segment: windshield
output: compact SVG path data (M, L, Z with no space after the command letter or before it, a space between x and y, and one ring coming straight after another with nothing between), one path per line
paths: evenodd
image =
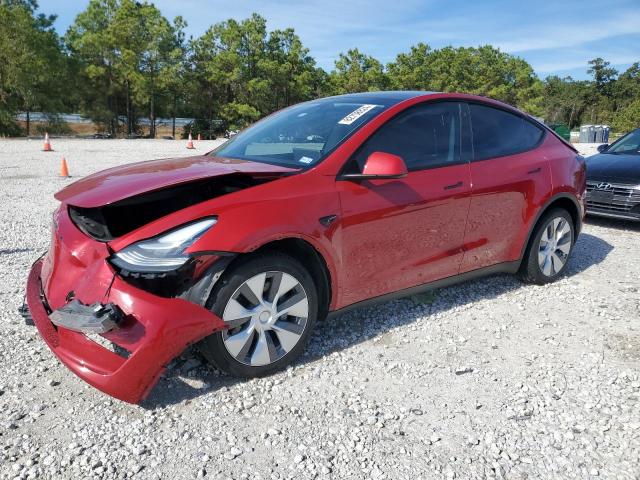
M605 153L622 154L640 154L640 128L628 134L613 144L607 149Z
M236 158L297 168L308 168L318 163L343 140L393 103L379 98L370 98L362 99L346 97L334 97L303 103L283 110L260 121L211 153L217 156Z

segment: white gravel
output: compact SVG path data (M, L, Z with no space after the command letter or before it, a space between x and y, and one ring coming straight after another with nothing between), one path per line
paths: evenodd
M573 146L578 150L580 154L586 157L597 154L598 152L597 147L602 144L598 143L574 143Z
M268 378L244 382L218 373L190 351L177 360L141 407L115 401L81 382L56 360L31 327L25 326L17 313L30 263L47 248L54 192L70 181L57 178L61 153L65 155L75 178L123 162L192 153L180 141L53 140L54 153L43 153L37 141L0 141L0 420L0 478L166 478L283 479L292 478L406 479L477 478L536 479L640 479L640 224L590 220L574 251L567 277L546 287L524 285L504 274L445 289L413 300L403 299L347 314L320 325L306 355L291 369ZM198 142L196 153L212 149L213 142Z

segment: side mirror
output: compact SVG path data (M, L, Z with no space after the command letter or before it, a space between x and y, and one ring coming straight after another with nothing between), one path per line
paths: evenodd
M601 153L608 149L609 145L607 144L602 144L597 147L597 151Z
M349 180L364 180L387 179L396 179L405 177L408 173L406 165L401 157L388 153L378 151L370 154L365 163L362 173L354 174L344 174L341 178Z

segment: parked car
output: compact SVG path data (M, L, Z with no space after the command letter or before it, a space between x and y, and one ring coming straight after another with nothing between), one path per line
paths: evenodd
M632 220L640 220L640 129L636 129L622 137L610 145L603 144L598 147L599 153L587 158L587 210L589 214L614 218Z
M302 352L315 324L330 314L498 272L518 273L523 280L543 285L562 276L580 229L584 213L585 165L574 149L549 129L523 113L503 103L472 95L413 92L381 92L338 96L303 103L267 117L204 156L142 162L112 168L77 181L55 195L61 203L55 213L50 251L33 265L27 285L27 305L41 335L60 360L79 376L104 392L134 403L145 397L168 363L189 345L197 343L204 356L228 373L246 378L267 375L292 363Z
M236 130L225 130L224 136L227 140L228 139L235 137L239 132Z
M108 139L112 138L112 137L111 133L107 132L97 132L93 134L93 138L96 139Z

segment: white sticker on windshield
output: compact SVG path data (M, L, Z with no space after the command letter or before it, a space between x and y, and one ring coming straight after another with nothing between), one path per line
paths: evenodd
M346 116L341 120L337 123L345 125L349 125L368 112L377 106L372 104L365 104L355 110Z
M299 162L307 164L310 164L312 161L313 163L313 158L308 157L306 156L302 156L299 160Z

